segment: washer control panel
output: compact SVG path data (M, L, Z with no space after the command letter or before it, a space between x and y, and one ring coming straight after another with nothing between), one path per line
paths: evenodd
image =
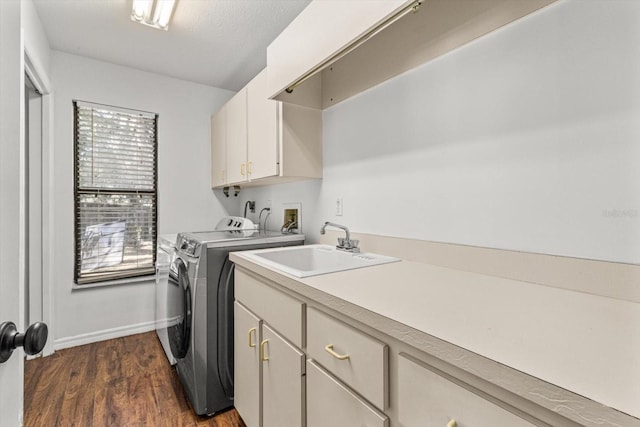
M178 234L176 247L182 252L190 256L195 257L199 252L200 243L195 240L190 238L187 236L182 234Z

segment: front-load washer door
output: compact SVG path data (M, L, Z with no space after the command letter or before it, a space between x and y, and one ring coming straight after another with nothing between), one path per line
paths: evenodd
M234 395L234 311L233 303L234 301L234 274L235 264L229 260L227 255L221 272L218 287L217 309L218 325L218 341L217 346L218 358L218 374L225 396L232 403Z
M169 280L169 297L167 303L171 309L169 310L173 315L169 321L168 333L171 352L176 359L183 359L188 352L191 332L192 312L191 286L188 274L188 269L184 261L177 256L170 271Z

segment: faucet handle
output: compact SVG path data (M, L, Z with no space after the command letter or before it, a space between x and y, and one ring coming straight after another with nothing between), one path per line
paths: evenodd
M343 238L339 238L338 241L339 245L337 247L338 249L343 250L350 252L359 253L360 249L358 248L359 242L359 240L354 240Z
M350 252L356 252L354 253L360 252L359 247L358 249L359 241L360 240L346 240L344 245L345 249L349 251Z

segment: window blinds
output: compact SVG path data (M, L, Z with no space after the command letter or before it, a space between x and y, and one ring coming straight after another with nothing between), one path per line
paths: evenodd
M75 172L75 278L77 285L151 274L155 271L156 220L157 214L157 115L150 113L76 101L74 105Z

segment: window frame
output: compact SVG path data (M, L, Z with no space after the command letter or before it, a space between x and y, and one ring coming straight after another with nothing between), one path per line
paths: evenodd
M155 273L155 268L157 259L158 219L158 130L159 113L120 107L92 102L83 101L73 99L72 104L73 116L74 194L74 255L73 259L74 281L74 287L81 288L111 284L132 283L143 282L146 277L152 278ZM79 147L78 112L79 106L101 109L121 113L145 116L153 116L154 125L153 162L153 190L95 189L80 188L78 151ZM80 236L80 198L83 194L152 195L154 203L152 212L153 218L152 249L152 266L148 268L142 268L132 269L128 272L118 273L112 273L104 272L103 274L90 277L81 274L82 240Z

